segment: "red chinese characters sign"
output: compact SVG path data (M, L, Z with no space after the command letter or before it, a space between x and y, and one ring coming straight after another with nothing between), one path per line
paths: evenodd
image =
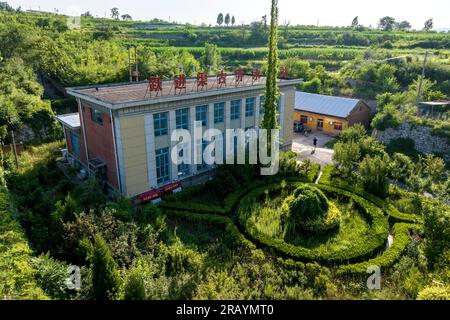
M160 198L164 195L173 192L173 191L182 187L181 182L177 181L166 185L161 187L157 189L153 189L139 195L137 197L139 203L144 203L152 201Z
M156 92L156 94L161 93L162 95L162 82L161 77L157 76L153 76L149 78L149 86L150 96L152 92Z

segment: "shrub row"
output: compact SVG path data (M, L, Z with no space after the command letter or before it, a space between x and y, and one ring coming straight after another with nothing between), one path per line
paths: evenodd
M246 214L241 211L238 214L238 222L247 235L256 242L262 245L272 249L278 253L285 256L308 261L318 261L332 263L346 263L370 257L384 246L389 230L389 226L386 218L384 217L383 212L372 203L364 199L345 190L323 185L314 185L317 187L326 191L337 193L353 199L358 204L361 206L370 220L371 228L371 233L367 236L367 240L363 246L353 249L350 255L341 251L327 252L321 252L287 243L280 239L274 239L263 234L256 229L254 225L248 223ZM275 184L253 190L244 198L240 201L257 201L268 189L270 193L281 189L281 184ZM288 182L287 186L294 187L302 183L300 182Z
M337 186L342 189L349 191L358 195L372 202L383 210L389 217L391 222L394 223L399 222L418 223L422 222L422 217L412 214L402 213L394 206L381 199L380 198L361 189L350 185L341 180L337 179L332 179L332 173L335 166L329 165L324 168L321 178L320 177L319 184L324 185Z
M164 212L169 216L172 216L183 219L188 222L195 224L204 224L204 225L218 228L224 231L224 234L227 240L227 243L233 246L243 245L249 248L254 249L255 245L250 241L243 236L238 229L231 219L227 217L210 214L201 214L185 211L168 210Z
M31 262L31 251L18 225L11 215L9 194L7 189L0 186L0 299L48 299L35 282L35 272Z
M313 182L317 177L320 170L320 165L314 164L311 168L306 178L294 177L283 177L281 176L267 177L261 180L255 180L244 188L239 189L229 194L223 201L223 206L219 206L192 201L194 199L201 193L206 192L205 185L197 185L184 188L182 192L165 197L164 201L159 204L159 208L185 211L189 211L199 213L226 215L230 215L235 210L240 199L252 190L269 183L277 182L282 180L291 181Z
M399 259L401 255L405 250L407 246L410 241L410 230L419 228L418 225L403 223L396 223L393 228L394 236L394 240L391 246L383 253L377 257L368 261L354 264L346 265L341 265L338 269L338 274L366 274L368 267L373 266L378 266L381 268L389 268Z

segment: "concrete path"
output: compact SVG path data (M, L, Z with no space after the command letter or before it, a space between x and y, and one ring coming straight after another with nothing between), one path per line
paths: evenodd
M332 158L334 150L323 147L328 142L334 138L321 132L314 131L316 132L312 132L306 137L302 134L294 133L292 148L292 150L298 154L299 160L309 159L315 163L319 163L322 167L333 162ZM317 144L317 148L314 148L313 143L314 136L318 140Z

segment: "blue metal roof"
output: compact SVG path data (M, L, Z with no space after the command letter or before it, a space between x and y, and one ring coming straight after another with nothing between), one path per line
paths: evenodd
M316 94L301 92L297 91L295 99L295 110L304 111L343 118L346 118L356 106L360 100L356 99Z

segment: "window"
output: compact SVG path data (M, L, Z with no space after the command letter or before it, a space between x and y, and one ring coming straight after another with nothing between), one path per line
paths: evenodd
M197 170L199 171L207 168L207 164L206 164L204 159L203 157L203 153L207 146L209 142L205 140L203 140L201 141L202 153L202 164L197 164ZM199 144L201 143L199 142L198 142Z
M208 106L206 105L202 106L197 106L196 109L196 121L200 121L202 122L202 126L207 126L207 118Z
M230 115L231 120L239 119L240 117L241 100L233 100L235 101L231 101L231 112L230 110L231 117Z
M224 122L224 115L225 103L221 102L223 103L218 103L214 104L214 123L220 123Z
M190 173L190 165L183 162L184 163L179 164L178 167L178 178L188 176ZM183 150L182 148L179 152L179 157L182 158L183 156Z
M70 130L70 138L72 149L72 151L77 158L80 158L80 151L79 136L72 130Z
M160 136L169 134L168 133L168 112L166 112L162 113L154 114L154 128L155 136Z
M263 114L265 113L264 104L265 100L265 96L261 96L260 99L260 114L264 115Z
M257 99L253 98L247 98L246 101L246 117L252 117L254 114L255 100Z
M304 115L301 115L300 123L301 122L303 124L307 124L308 120L308 117Z
M101 125L103 124L103 120L102 117L103 113L101 111L91 108L91 117L92 121L93 121L98 124Z
M342 123L340 122L334 122L334 129L336 130L340 130L341 132L342 128Z
M163 149L158 149L155 151L156 159L157 183L160 184L169 181L169 149L167 148L161 148Z
M183 108L185 109L176 110L176 129L186 129L186 131L189 127L189 123L188 125L189 119L189 109L187 108Z

